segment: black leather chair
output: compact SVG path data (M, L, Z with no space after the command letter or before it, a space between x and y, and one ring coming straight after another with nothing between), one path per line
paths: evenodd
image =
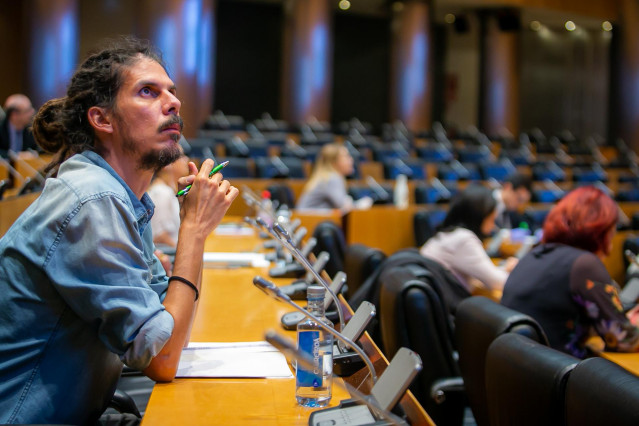
M424 368L413 383L411 390L437 425L462 425L464 412L466 403L454 346L452 326L445 301L440 297L436 288L443 284L434 282L432 276L428 279L418 279L409 266L398 266L383 270L380 279L381 285L379 318L384 352L390 359L401 347L407 347L418 353L422 360Z
M344 260L346 248L345 238L342 229L335 222L329 221L324 221L316 225L312 236L316 238L317 243L313 249L313 253L317 256L323 251L327 252L330 257L324 269L332 279L338 271L344 271Z
M421 210L414 213L413 220L415 239L415 243L417 247L421 247L429 238L435 235L437 226L442 223L446 215L446 209L434 209L430 210Z
M485 363L487 350L492 342L499 336L505 333L512 332L522 334L536 341L548 346L548 340L541 326L532 318L524 314L501 305L485 297L475 296L464 300L458 305L455 317L455 339L459 355L459 364L469 402L478 426L489 425L485 380Z
M373 274L386 257L382 251L376 248L372 248L365 245L364 244L351 244L346 247L344 258L344 271L347 276L347 289L345 294L347 299L354 294L364 281Z
M589 358L579 363L572 372L568 381L566 391L566 426L593 426L597 425L618 426L635 426L639 424L639 378L616 364L603 358Z
M486 377L486 392L491 426L505 426L509 425L526 426L563 426L565 421L565 392L570 373L580 361L580 359L540 344L524 336L514 333L506 333L497 338L488 348L485 371Z
M271 199L273 202L277 201L277 206L286 205L289 209L293 209L295 206L295 197L293 191L291 187L285 184L272 184L267 187L267 189L271 195Z

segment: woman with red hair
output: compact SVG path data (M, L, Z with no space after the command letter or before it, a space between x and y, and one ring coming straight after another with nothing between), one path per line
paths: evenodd
M550 211L544 223L542 243L522 259L510 274L504 288L501 304L529 315L538 321L545 331L552 347L580 358L588 356L585 341L593 334L597 334L603 338L607 350L625 352L639 351L639 329L630 323L624 312L618 293L619 288L612 280L602 261L611 252L618 216L618 209L614 201L601 190L592 186L586 186L571 191Z

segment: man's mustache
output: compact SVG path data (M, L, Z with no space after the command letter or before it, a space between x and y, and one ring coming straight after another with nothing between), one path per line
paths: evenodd
M161 125L159 129L159 133L171 127L176 124L178 124L180 129L179 129L181 134L183 130L183 121L181 117L179 116L174 115Z

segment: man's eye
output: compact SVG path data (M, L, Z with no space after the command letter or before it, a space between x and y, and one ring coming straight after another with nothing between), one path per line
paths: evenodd
M145 87L141 89L140 93L144 95L151 95L152 93L152 92L149 87Z

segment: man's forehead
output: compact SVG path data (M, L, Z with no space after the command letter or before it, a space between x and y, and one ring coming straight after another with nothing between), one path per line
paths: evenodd
M123 76L125 85L136 85L146 82L150 82L164 86L173 87L175 86L173 81L171 80L163 66L152 59L144 58L137 61L129 67L128 67Z

